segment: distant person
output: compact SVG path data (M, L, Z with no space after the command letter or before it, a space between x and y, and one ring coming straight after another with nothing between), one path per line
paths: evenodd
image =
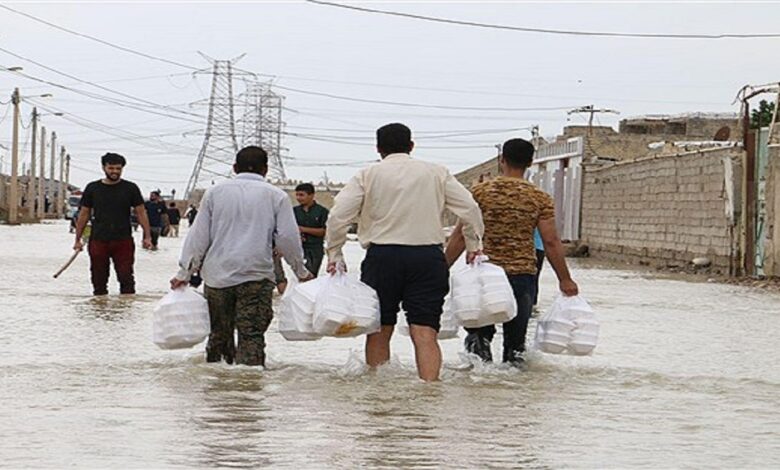
M177 207L175 202L171 202L167 211L169 220L170 228L170 236L178 239L179 233L179 228L181 217L181 212Z
M531 143L522 139L512 139L504 142L499 162L502 175L473 187L472 192L482 211L485 223L484 251L491 261L505 270L513 290L518 309L517 317L503 324L503 362L518 367L523 367L528 322L532 312L538 268L538 261L534 243L534 229L538 228L548 260L558 276L560 289L566 296L578 295L578 286L572 279L567 267L563 248L556 230L553 200L550 196L523 178L526 169L533 163L534 148ZM491 342L496 330L492 324L481 328L467 328L468 334L465 341L467 351L478 356L485 362L492 361ZM446 251L448 264L452 265L464 250L463 224L458 224L448 244Z
M539 283L542 269L544 264L545 254L544 244L538 228L534 228L534 242L536 257L536 271L534 291L534 295L533 306L536 307L538 303L539 290Z
M315 201L315 187L310 183L303 183L296 186L296 199L299 204L294 210L302 241L307 269L317 278L324 256L324 239L326 232L326 225L329 211Z
M192 227L197 216L198 212L198 210L195 205L191 205L186 215L188 222L189 227Z
M329 217L327 233L328 272L333 273L343 261L342 249L347 239L348 230L353 221L358 220L358 238L367 251L361 270L361 280L377 291L381 312L381 331L367 336L366 344L366 361L370 367L376 367L390 360L390 342L401 304L406 314L414 347L419 377L426 381L438 381L442 360L437 338L444 300L449 290L449 272L442 248L445 239L441 216L447 208L464 221L464 231L469 252L467 258L470 263L480 253L483 224L479 208L472 196L443 166L412 159L410 154L414 146L409 127L395 122L377 129L377 150L383 161L359 171L337 196Z
M159 239L162 233L163 227L163 214L167 214L167 209L161 200L160 193L156 191L151 192L149 200L144 204L146 208L148 218L151 229L151 238L152 244L151 249L156 251L158 249Z
M268 168L267 154L261 147L249 146L238 152L234 166L236 177L218 184L207 190L201 203L201 212L186 237L179 262L180 271L171 281L171 288L176 289L187 285L193 273L199 272L203 279L210 312L211 332L206 349L207 361L261 366L265 364L265 333L272 319L272 291L274 287L273 243L302 282L312 277L305 267L301 243L290 199L285 192L268 183L265 178ZM234 330L238 331L238 345L234 341Z
M89 220L93 222L88 247L93 295L107 295L110 264L113 261L122 294L135 294L134 263L134 255L135 249L131 230L130 211L134 211L143 229L143 248L151 248L151 233L142 195L137 185L120 178L126 161L123 156L113 153L106 153L101 160L105 175L103 179L89 183L83 193L76 225L74 250L83 251L82 237Z

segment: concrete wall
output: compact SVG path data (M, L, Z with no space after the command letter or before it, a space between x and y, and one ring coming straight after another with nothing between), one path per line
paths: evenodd
M767 204L767 237L765 247L765 251L764 272L768 276L780 277L780 147L769 147L769 165L767 177L767 192L766 196Z
M608 164L604 166L587 165L585 174L582 210L582 242L587 244L593 256L623 262L653 265L681 266L698 257L707 257L712 261L714 270L727 274L732 266L738 264L738 230L734 227L738 217L741 150L733 148L724 148ZM733 176L726 182L729 165ZM727 215L727 206L731 208L731 215Z

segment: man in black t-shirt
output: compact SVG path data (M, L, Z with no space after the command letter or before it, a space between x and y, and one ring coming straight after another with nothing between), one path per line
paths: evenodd
M135 283L133 270L135 249L131 229L130 213L133 209L144 232L143 245L145 249L151 247L151 236L149 223L140 190L136 184L120 179L126 161L123 156L113 153L106 153L101 160L105 175L103 179L89 183L83 192L76 228L76 239L73 250L83 251L82 235L87 224L92 219L92 229L88 247L90 258L91 279L94 295L107 295L110 264L113 261L122 294L135 294Z

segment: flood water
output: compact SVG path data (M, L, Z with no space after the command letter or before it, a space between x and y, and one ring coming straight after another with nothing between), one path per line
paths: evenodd
M393 338L393 363L374 374L364 372L361 338L301 343L285 342L273 323L268 334L269 370L205 364L201 346L185 351L161 351L150 341L152 310L173 274L182 239L161 239L161 251L137 253L138 296L91 299L86 253L57 281L51 276L69 256L72 239L64 222L33 226L0 227L0 312L0 467L228 467L325 468L381 467L426 468L779 468L780 459L780 296L743 287L652 278L646 274L574 264L574 275L602 321L602 338L593 357L563 357L532 353L526 372L485 365L464 371L461 340L443 341L445 368L441 384L425 384L416 379L409 338ZM556 284L548 265L542 278L542 305L550 305ZM346 253L354 272L361 258L361 249L353 242ZM500 357L500 336L494 344L494 356Z

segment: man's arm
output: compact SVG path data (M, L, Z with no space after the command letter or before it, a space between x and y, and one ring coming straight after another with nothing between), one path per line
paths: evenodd
M286 261L300 280L304 280L313 276L306 268L305 264L303 250L297 224L291 202L286 195L280 198L277 208L276 220L275 241L276 248L282 255ZM197 227L199 220L200 214L195 223Z
M77 251L83 251L83 244L82 237L86 226L89 221L90 216L91 212L91 208L82 206L79 211L75 231L75 241L73 249Z
M465 238L463 234L463 227L462 222L459 221L449 238L445 251L445 257L449 266L452 266L466 249Z
M189 231L183 245L179 263L180 269L176 275L171 281L171 285L172 289L185 286L191 278L192 274L200 269L211 242L210 237L211 220L212 214L210 199L208 190L203 198L201 205L202 209Z
M482 250L482 238L484 234L484 225L480 208L471 193L448 172L445 184L445 207L457 216L460 220L462 224L462 232L467 252L467 262L471 263L474 259Z
M324 237L326 233L326 228L316 228L299 226L300 233L310 235L316 237Z
M151 231L148 216L145 205L141 204L134 207L134 211L135 211L138 222L138 224L142 226L143 234L143 240L142 244L144 248L148 249L152 247L151 238Z
M360 172L348 182L335 198L334 205L329 214L326 233L326 247L328 258L328 270L333 271L337 263L343 262L342 248L346 242L349 227L359 216L363 205L365 190L363 183L362 172Z
M579 290L577 285L572 279L566 263L564 249L557 233L554 216L549 218L540 219L538 223L538 228L545 248L546 256L556 274L559 281L560 290L567 296L573 296L578 295Z

